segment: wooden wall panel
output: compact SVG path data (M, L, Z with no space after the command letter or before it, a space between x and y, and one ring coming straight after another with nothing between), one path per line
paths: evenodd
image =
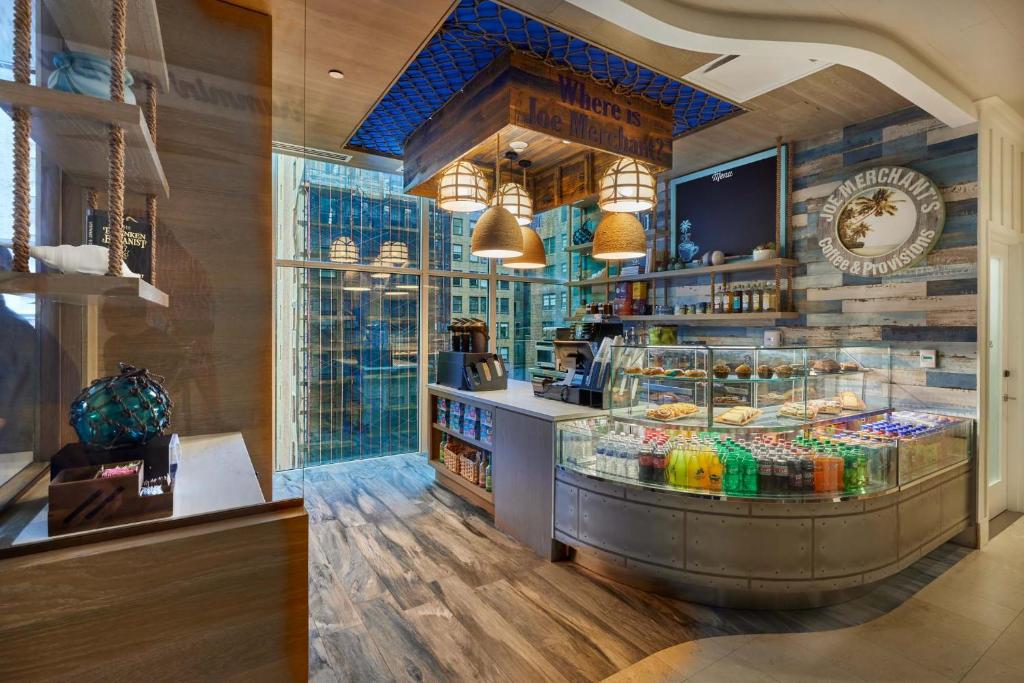
M274 510L125 537L115 537L92 543L68 543L66 547L0 560L4 608L0 612L0 680L151 681L239 680L305 681L307 672L308 622L307 589L307 516L300 500L289 506L275 505ZM169 525L152 523L146 529Z
M950 129L915 106L793 144L792 244L795 258L802 262L794 277L794 304L801 317L781 324L787 344L888 343L893 346L892 400L896 406L941 410L972 415L977 414L978 268L978 138L974 127ZM882 164L905 165L928 175L939 186L945 200L947 217L941 240L923 263L887 277L862 277L841 273L824 260L815 238L819 209L840 180L861 168ZM684 339L716 344L762 342L762 328L748 328L699 326L685 329ZM707 300L706 280L690 280L670 289L669 293L681 303ZM937 349L939 354L938 368L926 370L919 368L918 349Z
M114 372L118 361L128 361L167 377L167 387L175 402L172 427L183 435L242 431L265 493L270 494L272 465L272 281L271 120L269 108L271 79L271 22L268 16L215 0L159 0L158 6L172 87L159 98L157 146L170 187L170 199L159 201L157 285L170 295L170 308L137 310L109 307L100 311L99 372ZM142 205L137 197L128 199L128 207Z

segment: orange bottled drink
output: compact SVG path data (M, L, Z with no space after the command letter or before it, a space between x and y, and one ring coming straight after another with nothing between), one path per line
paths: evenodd
M829 489L829 468L827 456L818 454L814 456L813 460L814 464L814 489L816 493L826 493Z

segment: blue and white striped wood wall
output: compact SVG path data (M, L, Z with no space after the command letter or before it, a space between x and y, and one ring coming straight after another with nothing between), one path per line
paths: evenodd
M977 235L978 159L976 127L948 128L918 108L913 107L793 144L792 222L794 255L801 263L794 280L794 300L800 319L782 322L786 344L842 343L893 346L892 398L895 405L970 414L977 412L976 378L977 360ZM925 262L889 277L863 277L840 273L824 260L815 239L819 208L842 179L862 168L882 164L906 165L927 175L940 187L946 203L946 223L940 240ZM761 343L763 328L713 327L692 326L682 328L685 340L705 340L710 344ZM690 281L670 289L669 297L680 302L707 300L707 285ZM918 349L936 349L940 356L937 369L919 368Z

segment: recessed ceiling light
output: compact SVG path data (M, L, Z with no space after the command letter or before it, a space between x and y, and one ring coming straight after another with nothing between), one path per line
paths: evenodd
M566 139L562 139L561 142L564 144L570 144L570 140Z
M328 72L329 77L333 79L340 80L344 78L344 73L337 69L330 69Z

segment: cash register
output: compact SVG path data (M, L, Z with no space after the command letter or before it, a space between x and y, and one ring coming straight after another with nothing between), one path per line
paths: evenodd
M534 394L540 397L591 407L605 407L605 389L610 377L610 347L613 339L623 335L623 322L600 316L588 316L569 327L559 329L553 344L557 367L565 373L564 378L556 379L546 375L534 374L532 380Z

